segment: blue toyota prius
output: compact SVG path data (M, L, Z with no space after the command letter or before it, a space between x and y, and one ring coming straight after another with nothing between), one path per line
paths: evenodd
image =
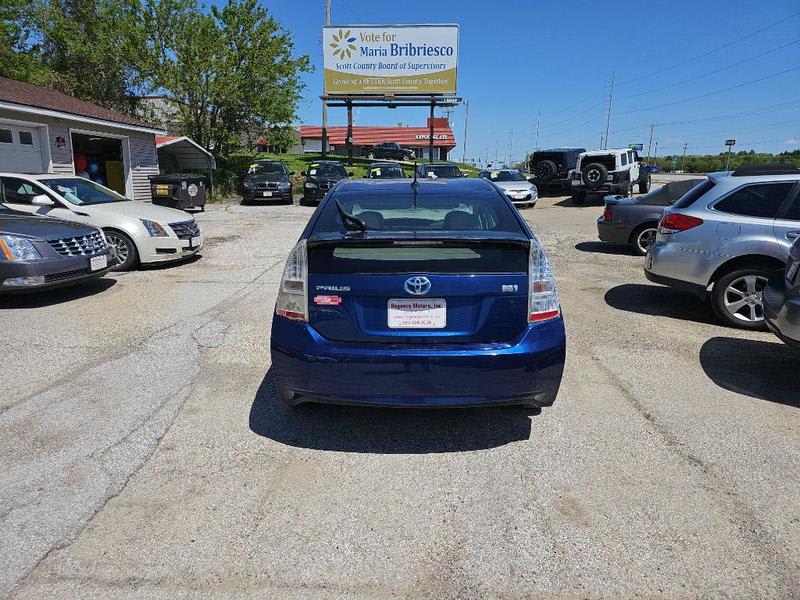
M544 250L506 196L486 179L346 180L337 184L320 204L288 258L280 286L271 333L272 364L279 396L288 405L311 402L414 407L500 405L548 406L553 403L561 381L565 358L565 331L553 273Z

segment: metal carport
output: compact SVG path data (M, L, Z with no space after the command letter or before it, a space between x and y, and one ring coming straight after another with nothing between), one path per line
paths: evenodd
M207 170L209 178L209 189L213 191L214 184L213 171L216 167L216 163L212 154L188 137L184 136L156 136L156 146L159 164L159 168L180 171L188 169L197 170Z

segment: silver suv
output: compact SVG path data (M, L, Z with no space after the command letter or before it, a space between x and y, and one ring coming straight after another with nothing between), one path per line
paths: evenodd
M702 299L709 298L716 315L727 324L746 329L765 329L762 291L771 273L784 267L791 245L800 235L800 171L792 165L773 165L746 165L732 172L709 174L707 179L679 199L663 216L659 224L656 242L650 246L645 261L645 274L649 280L693 293Z

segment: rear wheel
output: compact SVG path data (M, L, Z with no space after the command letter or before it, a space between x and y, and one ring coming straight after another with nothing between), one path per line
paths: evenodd
M138 260L138 255L136 247L130 237L123 233L115 230L106 230L104 233L110 249L110 258L113 265L112 270L119 271L131 270Z
M770 274L769 270L763 267L754 266L734 269L721 277L715 282L712 294L712 305L716 314L723 322L734 327L750 330L762 330L766 328L764 319L762 293Z
M632 237L633 247L637 255L644 256L649 248L655 241L657 233L657 224L653 223L649 223L641 226L636 229Z
M402 158L402 160L407 161L411 161L412 159L411 155L404 155Z
M639 193L644 194L648 193L650 191L651 181L649 176L642 180L639 181L638 186Z
M375 156L374 152L370 152L367 154L367 158L371 160L375 158Z

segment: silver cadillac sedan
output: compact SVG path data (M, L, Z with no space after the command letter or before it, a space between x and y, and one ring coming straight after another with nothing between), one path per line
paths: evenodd
M538 196L538 191L536 187L525 178L519 170L506 168L500 169L489 169L479 172L478 177L486 179L495 184L515 205L520 204L527 204L535 206Z
M128 270L140 263L158 263L183 259L196 254L203 247L203 236L194 218L183 211L154 205L147 202L131 200L110 189L82 177L54 174L40 174L0 173L0 202L9 208L31 214L53 217L89 224L102 230L109 245L110 257L116 270Z

